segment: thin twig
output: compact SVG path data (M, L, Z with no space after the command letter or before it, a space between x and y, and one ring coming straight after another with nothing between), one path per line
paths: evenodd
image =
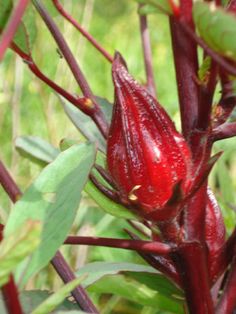
M58 251L54 257L51 262L56 271L63 281L65 283L67 283L75 279L76 277L73 272L72 272L70 267L67 263L62 254ZM89 313L93 313L97 314L99 313L84 289L82 286L77 286L71 293L78 304L81 308L83 310Z
M90 116L93 120L94 117L93 112L93 106L91 105L91 101L87 98L80 98L73 95L58 85L53 81L43 74L39 68L37 66L31 56L25 53L17 46L13 43L12 43L11 47L23 60L28 66L31 71L41 80L66 99L76 107L86 114Z
M26 9L29 2L29 0L19 0L10 18L10 20L5 30L2 35L0 43L0 61L1 61L4 55L6 50L9 46L14 36L21 21L21 19Z
M97 49L108 61L112 63L113 59L113 57L96 41L80 24L67 12L66 11L59 1L60 0L53 0L54 5L56 8L64 18L68 20L82 35Z
M156 97L156 91L154 75L153 71L152 56L150 38L147 20L147 16L139 14L140 29L142 44L144 61L146 74L147 82L147 87L152 96ZM142 6L140 3L139 8Z
M171 260L169 256L170 255L162 256L138 251L138 254L150 265L165 275L172 280L179 286L181 287L182 285L180 277L177 271L175 266ZM140 238L132 232L128 230L126 230L126 231L132 239L138 240Z
M108 188L98 181L96 177L92 174L89 175L90 179L95 186L100 191L110 199L115 202L121 203L119 202L121 201L118 192Z
M21 192L17 185L15 183L11 176L1 161L0 162L0 182L2 186L5 191L9 196L13 203L14 203L20 198L21 194Z
M64 244L81 245L85 245L102 246L116 248L132 250L139 251L146 253L151 253L155 254L164 255L170 252L172 248L168 245L160 242L154 241L156 242L149 241L137 240L117 239L97 237L92 237L70 236L65 240Z
M101 166L97 164L94 165L95 168L98 172L108 183L112 187L117 190L117 186L115 184L113 180L107 171Z
M107 138L108 132L108 124L104 115L97 102L95 97L92 92L89 85L76 60L59 29L46 10L39 0L33 0L33 3L44 21L55 40L58 46L73 74L75 79L80 87L82 92L85 97L91 100L94 106L93 119L104 137Z
M232 137L236 135L236 122L226 122L221 125L214 129L213 128L212 137L213 141L221 140L224 139Z

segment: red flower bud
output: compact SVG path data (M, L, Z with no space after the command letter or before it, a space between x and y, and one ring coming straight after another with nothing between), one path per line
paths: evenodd
M178 214L177 210L177 206L168 206L186 195L189 189L189 182L191 163L190 151L182 135L177 132L175 127L169 116L156 100L148 93L146 89L136 82L128 72L122 57L117 53L112 68L113 79L115 87L115 101L111 126L108 139L107 160L108 169L120 192L121 198L130 204L135 204L136 208L143 214L147 215L155 213L155 220L169 220Z

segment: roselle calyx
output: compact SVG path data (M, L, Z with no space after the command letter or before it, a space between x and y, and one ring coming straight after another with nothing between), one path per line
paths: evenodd
M155 220L162 221L166 221L176 217L181 209L180 203L188 193L190 188L191 175L191 154L187 144L182 135L178 133L172 121L166 112L157 101L148 92L145 87L136 82L128 72L124 61L118 52L114 59L112 70L113 80L115 88L115 101L113 111L113 115L107 145L107 162L108 170L114 182L119 190L120 196L125 203L130 204L143 216L150 217Z

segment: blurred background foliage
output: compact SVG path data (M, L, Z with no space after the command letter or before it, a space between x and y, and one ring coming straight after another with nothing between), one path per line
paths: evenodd
M83 137L73 125L65 114L58 98L53 91L33 75L19 57L9 50L0 66L0 129L1 157L23 191L34 179L42 169L42 165L30 161L19 154L15 147L15 138L24 135L32 135L45 139L57 148L62 138L71 138L80 141L84 141ZM145 77L137 12L137 4L133 1L121 0L117 1L103 0L65 0L64 5L65 9L87 29L107 51L112 54L117 50L122 54L127 62L130 72L141 82L145 83ZM180 129L178 107L178 101L167 17L159 14L149 16L149 21L153 55L154 69L159 103L163 105L175 121ZM98 51L66 21L57 12L53 7L50 1L43 1L63 33L85 74L94 94L113 102L113 86L111 76L111 66ZM230 139L216 143L214 151L223 150L225 153L215 167L210 178L210 183L218 198L223 211L229 233L233 228L235 224L236 185L235 139ZM38 14L36 19L37 35L33 50L33 56L40 69L53 80L70 92L81 94L63 58L61 58L56 45ZM128 235L123 230L129 226L124 220L115 218L105 213L84 194L73 228L72 233L82 235L91 235L115 237L124 237ZM64 247L63 251L71 265L77 269L89 262L98 261L134 262L142 263L141 259L135 254L128 251L108 248L90 248L82 247ZM114 313L137 313L148 314L159 313L158 310L129 301L123 301L121 296L93 292L94 300L99 303L103 314ZM42 271L29 282L27 289L57 289L61 284L60 280L50 266ZM0 190L0 218L2 223L6 222L11 205L3 190Z

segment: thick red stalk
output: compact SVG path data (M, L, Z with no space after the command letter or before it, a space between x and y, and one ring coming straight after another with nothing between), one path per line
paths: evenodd
M186 236L187 241L198 241L203 244L205 243L205 227L204 223L205 219L205 212L207 201L206 186L206 182L195 194L188 202L184 210L185 211L184 215L184 219Z
M199 95L198 86L195 80L193 79L197 77L198 62L197 59L197 51L196 46L192 39L184 33L179 21L175 20L174 17L170 17L170 25L172 41L173 54L175 65L176 74L178 90L180 107L182 129L185 139L189 137L190 133L196 126L197 121L198 117Z
M53 0L54 5L56 8L64 18L68 20L82 35L101 53L109 62L111 62L113 61L113 57L94 39L87 31L83 29L81 25L67 12L66 11L59 1L60 0Z
M26 9L29 2L29 0L19 0L11 16L6 28L3 33L0 42L0 61L1 61L4 55L6 50L9 46L14 36L21 21L21 19Z
M2 289L3 300L5 304L7 310L9 314L23 314L23 310L22 310L20 302L17 288L15 284L14 279L12 275L10 275L8 282L2 286L1 291ZM0 225L0 241L2 241L3 235L3 225Z
M213 304L210 292L210 288L205 256L203 252L204 252L204 248L197 242L188 242L190 243L185 243L179 246L175 253L172 254L174 260L177 268L182 279L184 289L189 311L189 314L214 314Z
M4 165L0 161L0 182L6 192L9 196L13 203L22 195L19 188L7 170ZM81 307L85 311L92 313L98 313L95 307L86 292L82 287L77 287L72 291L74 297L76 301ZM71 277L73 273L68 264L67 263L63 263L62 258L58 257L61 256L59 250L57 255L53 259L54 264L57 264L56 269L58 273L63 279L64 282L69 282L76 277ZM13 293L16 297L16 293L12 292L8 299L13 304L11 305L14 309L15 304L17 305L18 300L12 299ZM8 312L11 314L21 314L21 312ZM10 284L10 288L13 289L13 283L11 280ZM70 276L66 276L65 273L70 274ZM9 286L7 291L9 294ZM60 268L60 264L61 266L63 268Z
M147 16L145 15L139 15L140 27L141 36L143 51L144 62L146 74L147 82L147 88L152 95L152 96L156 97L156 91L154 75L153 70L152 55L150 39L149 31L148 27Z
M171 247L169 245L161 243L162 242L157 242L138 240L117 239L97 237L90 237L70 236L65 240L64 244L82 245L86 245L103 246L108 247L125 249L139 251L146 253L150 253L154 254L163 255L167 254L171 251Z
M95 97L92 92L89 85L82 72L76 60L63 36L59 30L57 26L42 4L37 0L32 0L35 6L48 28L55 40L58 46L73 74L75 79L80 87L82 92L85 97L90 99L93 103L94 107L94 117L96 120L96 122L104 137L106 138L108 134L108 124L103 113L100 108L96 101Z

